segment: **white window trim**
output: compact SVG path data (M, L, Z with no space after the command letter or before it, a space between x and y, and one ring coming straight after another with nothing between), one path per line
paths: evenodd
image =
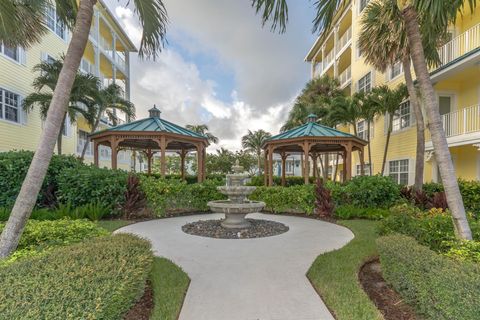
M410 111L409 113L410 117L410 121L409 126L396 130L394 130L393 122L392 125L392 130L391 135L394 135L409 130L413 127L415 126L416 119L413 117L415 116L413 111L412 108L411 104L409 104ZM403 101L402 102L400 105L410 101L408 99Z
M49 30L60 39L66 42L68 42L69 35L68 34L69 30L68 30L67 26L64 26L64 37L62 38L57 32L57 23L58 23L57 19L57 15L56 8L52 5L54 12L55 27L54 30L48 26L47 19L46 15L45 18L45 25L48 30Z
M449 112L453 112L458 111L457 96L457 92L455 91L441 90L443 91L436 91L436 94L437 102L439 102L439 98L442 97L450 97L451 99L451 111Z
M0 90L5 90L10 92L19 96L18 116L18 121L13 121L5 118L4 100L1 101L0 109L1 107L2 109L2 117L0 117L0 121L13 125L22 126L26 126L27 124L27 116L26 112L22 109L22 104L24 97L22 94L15 90L13 90L8 87L2 86ZM5 95L3 93L2 95L2 99L5 99Z
M391 158L386 160L386 166L384 174L386 176L390 176L390 162L395 161L408 160L408 181L407 185L412 185L414 184L415 174L415 160L414 158L406 157L394 157L396 158Z
M18 60L16 60L5 54L4 53L4 47L3 43L0 43L0 55L10 61L18 65L22 65L25 66L26 64L26 52L22 47L18 46L16 47L18 58Z
M356 170L360 169L360 162L357 162L355 165L354 177L355 176L359 176L361 175L361 171L360 173ZM364 165L365 170L364 168L365 175L371 175L368 172L369 168L370 170L369 162L365 162ZM374 170L373 166L374 168L373 162L371 168L373 173Z
M367 0L367 4L366 5L362 10L360 4L361 0L358 1L358 6L356 12L357 10L357 16L360 16L361 15L363 11L366 7L370 1L371 0Z
M374 85L374 75L373 71L370 70L370 71L366 73L356 81L356 92L360 92L360 88L359 84L361 80L365 78L369 75L370 75L370 89L369 91L365 91L365 90L362 92L369 92L373 89Z
M392 78L392 74L393 66L390 66L387 70L387 81L393 81L399 78L403 75L404 72L402 63L400 61L395 64L399 63L400 65L400 70L399 74L393 77Z

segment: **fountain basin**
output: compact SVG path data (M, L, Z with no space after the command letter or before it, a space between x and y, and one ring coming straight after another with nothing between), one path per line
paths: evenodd
M225 214L225 220L220 224L226 228L246 228L250 226L250 224L245 218L246 215L251 213L260 212L265 206L265 202L255 201L250 201L250 200L238 203L239 202L233 202L230 200L219 200L217 201L211 201L207 203L207 204L213 212Z
M221 193L228 196L228 198L232 201L229 203L236 203L249 202L247 201L249 200L245 201L245 198L252 193L257 188L253 186L221 186L216 188L221 192L219 193Z

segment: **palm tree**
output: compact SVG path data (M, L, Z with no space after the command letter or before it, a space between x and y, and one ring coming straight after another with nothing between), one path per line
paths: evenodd
M367 147L368 151L369 165L369 170L371 176L373 174L372 169L371 143L371 130L372 124L376 116L380 111L380 107L377 100L373 99L372 95L369 91L368 93L361 92L356 93L358 102L358 111L360 118L364 120L366 123L367 128L366 135L365 139L368 143Z
M421 95L424 100L426 113L428 120L428 127L432 137L432 141L435 151L435 157L438 164L448 203L452 216L457 236L462 239L472 239L471 231L467 220L464 206L451 156L439 111L438 102L430 77L425 55L425 49L422 39L431 37L437 39L445 34L449 23L455 22L458 13L468 4L473 13L477 0L384 0L396 2L403 18L410 52ZM272 20L272 29L284 32L288 18L287 0L253 0L252 5L261 15L264 25L267 21ZM317 12L313 22L313 31L326 31L331 28L336 10L348 5L349 1L339 0L317 0L314 5Z
M328 115L329 121L340 124L347 125L351 125L353 128L354 135L357 135L357 123L361 118L360 109L361 97L357 94L351 96L341 96L333 99L330 111Z
M95 113L94 119L91 128L91 133L97 131L101 118L105 114L114 126L117 125L118 119L116 112L119 111L126 115L127 119L135 119L135 108L134 104L124 98L124 92L122 88L116 84L113 83L108 86L100 89L96 92L94 100L92 102ZM87 139L82 151L80 158L82 162L89 144L89 139Z
M62 139L65 124L65 120L67 116L71 123L75 123L78 115L82 115L90 123L93 117L93 109L88 107L95 94L99 79L92 75L77 72L75 78L69 100L67 111L62 122L60 132L57 138L57 150L58 154L62 154ZM46 119L47 115L53 95L63 63L61 59L49 62L45 61L35 66L33 70L40 73L38 77L34 79L33 88L37 91L30 94L23 100L23 107L26 112L30 112L37 104L40 108L40 115L43 121ZM44 90L48 87L48 91Z
M423 185L425 142L425 126L422 112L411 72L410 51L406 35L405 24L397 5L393 1L377 0L370 2L366 8L361 20L362 28L359 39L359 46L362 51L366 62L372 65L379 71L384 72L391 66L400 61L403 67L405 80L410 98L410 104L416 117L417 139L414 189L422 191ZM427 64L434 66L438 65L439 61L438 52L435 48L439 40L435 37L423 37L424 47L430 49L426 51ZM384 171L384 161L382 171Z
M205 136L209 142L216 144L220 141L219 140L216 136L209 132L209 128L208 126L204 124L199 124L201 125L186 125L186 128L189 130L201 135Z
M261 162L262 146L266 140L272 137L270 133L260 129L256 131L252 132L253 131L248 130L248 134L244 135L242 138L242 147L248 151L256 154L257 158L258 175L262 174L261 173Z
M74 83L76 73L78 69L87 44L95 6L98 0L82 0L78 1L64 0L56 0L55 4L59 20L73 31L64 61L46 118L44 129L41 134L37 148L7 223L4 228L0 237L0 259L9 255L17 246L25 225L35 204L41 186L46 174L68 105L70 93ZM133 0L132 2L135 7L143 29L139 52L140 57L155 57L163 46L166 32L167 16L162 0ZM16 33L16 37L9 38L10 34L4 31L12 27L5 27L3 23L0 29L0 41L6 41L12 45L20 45L27 47L37 42L45 32L45 21L39 18L37 14L23 15L23 21L15 26L19 29ZM2 20L14 19L19 20L19 18L5 18L13 15L18 17L19 11L15 5L11 6L1 5L0 14ZM50 0L39 0L27 1L15 1L15 4L22 3L25 8L31 3L35 3L43 9L39 11L43 16L46 7L51 5ZM20 35L26 35L21 39ZM9 1L2 1L3 4Z
M402 101L407 98L408 94L406 86L403 84L399 84L396 89L392 90L386 85L378 87L372 88L372 99L376 100L381 112L384 113L388 121L386 142L385 143L384 154L383 156L381 174L383 175L385 171L386 162L390 139L393 127L393 121L396 114Z

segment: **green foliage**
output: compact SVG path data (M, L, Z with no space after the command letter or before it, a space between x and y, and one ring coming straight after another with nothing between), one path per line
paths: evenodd
M415 306L416 310L427 319L437 320L456 319L471 320L478 319L478 310L480 310L480 265L466 262L460 263L449 258L438 254L419 244L412 238L399 235L379 238L377 242L383 274L388 283L392 285L402 296L407 302Z
M127 185L127 172L120 170L115 170L99 168L91 166L74 169L67 169L62 171L58 177L58 198L61 203L69 203L75 207L86 205L90 203L97 203L111 210L120 208L124 201L124 195Z
M378 208L365 208L357 207L350 205L346 205L344 206L340 206L335 208L334 216L338 219L348 220L351 219L361 219L376 220L380 220L390 215L390 211L388 209Z
M461 241L456 241L449 244L450 249L444 254L451 258L462 261L470 261L480 263L480 241L463 240Z
M266 203L265 210L275 213L287 212L312 214L314 212L315 202L314 185L300 185L302 186L282 187L258 187L248 198L252 200L262 201Z
M3 319L96 319L112 320L122 319L124 314L128 311L143 294L145 283L150 272L153 259L149 243L132 235L122 234L97 239L83 243L56 249L39 256L19 260L0 268L0 314Z
M0 153L0 207L9 207L13 206L29 167L34 153L30 151L10 151ZM56 205L56 193L58 188L57 181L57 177L64 169L71 168L79 169L84 166L73 156L57 155L53 155L43 184L39 195L37 199L37 205L50 207Z
M304 178L299 176L288 176L290 177L286 177L286 187L288 187L298 185L304 185ZM264 175L258 175L256 176L252 176L250 182L246 185L255 186L264 186ZM273 176L273 184L276 186L281 186L281 177L277 176ZM314 183L315 181L316 180L312 177L310 177L310 183Z
M333 196L337 204L349 204L354 206L367 208L370 207L377 207L388 208L400 199L400 186L389 177L378 175L373 176L358 176L349 181L341 187L337 186L338 190L332 190Z
M427 246L431 249L438 252L444 252L449 249L449 244L456 240L451 214L443 211L438 212L434 209L426 213L418 209L407 204L392 207L391 215L384 219L379 226L379 232L382 236L394 233L398 233L410 236L414 238L421 244ZM480 239L480 223L473 219L469 219L469 223L473 234L474 239Z
M77 207L74 211L79 218L80 219L86 218L92 221L98 221L103 217L110 213L110 210L102 204L98 202L93 202L82 206Z
M188 184L179 180L169 179L159 179L142 175L140 187L146 196L149 207L154 211L157 216L163 217L175 212L205 211L209 210L207 203L208 201L225 199L225 196L218 192L217 187L224 184L216 180L207 180L202 183Z

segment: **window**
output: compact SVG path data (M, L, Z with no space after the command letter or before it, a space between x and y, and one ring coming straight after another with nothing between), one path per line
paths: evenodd
M285 165L286 173L290 173L290 174L294 172L294 161L286 161L286 167Z
M367 175L371 175L370 170L370 165L367 163L365 163L364 166L364 174ZM361 166L362 165L358 164L356 166L356 176L360 176L361 174Z
M404 185L407 185L409 181L409 161L410 160L407 159L403 160L389 161L389 176L394 179L397 183Z
M401 130L405 128L408 128L411 124L411 116L410 103L409 101L405 101L400 105L399 109L394 116L393 121L393 125L392 130L393 132Z
M46 11L46 24L49 29L55 33L60 37L65 40L66 38L66 28L64 23L57 17L56 10L53 6L49 6Z
M80 130L78 131L77 140L77 153L80 154L81 154L86 143L89 141L88 134L87 132ZM92 149L92 145L93 144L89 143L85 154L87 155L91 155L93 154Z
M359 12L361 13L365 8L369 2L371 0L360 0L359 3Z
M401 62L397 62L391 67L390 72L389 78L390 80L395 78L401 74L403 70Z
M358 82L358 92L370 92L371 90L371 72L368 73L368 74L361 78Z
M357 59L361 57L362 55L362 51L360 47L359 43L357 40L356 51L356 55Z
M20 97L19 95L6 90L0 88L0 118L11 121L16 122L20 122L19 120L20 112L19 108L20 104Z
M362 120L357 123L357 136L364 140L368 140L368 131L367 133L368 126L367 121L363 120Z
M109 160L111 157L111 149L109 147L105 146L99 146L100 152L100 158L103 159Z
M20 62L20 48L18 47L10 47L2 43L0 43L0 53L18 62Z

